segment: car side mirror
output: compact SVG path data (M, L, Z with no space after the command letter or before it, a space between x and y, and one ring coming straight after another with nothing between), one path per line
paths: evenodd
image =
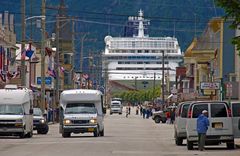
M103 110L103 114L106 114L106 107L104 107Z
M33 114L33 109L30 109L29 112L29 114Z

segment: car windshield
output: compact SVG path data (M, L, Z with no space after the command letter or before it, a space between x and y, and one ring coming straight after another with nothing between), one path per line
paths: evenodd
M92 103L71 103L67 104L65 112L67 114L95 114L97 113L97 109L96 109L94 104Z
M34 108L33 111L33 115L36 116L42 116L42 112L40 108Z
M24 113L24 111L22 105L14 105L10 104L12 105L5 104L4 105L0 105L0 114L3 115L3 114L6 115L10 114L13 115L23 115Z

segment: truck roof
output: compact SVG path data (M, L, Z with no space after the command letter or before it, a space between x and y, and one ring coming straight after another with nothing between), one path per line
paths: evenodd
M26 102L30 100L31 96L30 95L30 90L22 89L0 89L0 104L21 104Z
M61 93L60 100L62 104L66 102L65 101L69 102L80 101L90 102L91 101L100 101L101 99L102 92L101 94L101 92L97 90L81 89L75 89L71 90L66 90Z

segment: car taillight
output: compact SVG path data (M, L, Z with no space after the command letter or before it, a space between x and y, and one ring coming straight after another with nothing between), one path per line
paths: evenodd
M228 116L231 117L232 117L231 110L229 107L228 112Z
M188 112L188 118L191 118L192 113L191 108Z

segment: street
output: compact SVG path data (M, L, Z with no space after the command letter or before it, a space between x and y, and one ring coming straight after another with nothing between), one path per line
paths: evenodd
M230 155L233 156L239 156L240 152L240 149L231 150L227 150L225 144L213 147L207 147L206 151L200 152L196 148L192 151L188 151L185 145L176 147L173 136L173 125L163 124L156 124L150 119L143 119L139 116L135 116L133 110L127 119L125 116L125 112L121 115L115 114L111 115L107 114L105 118L105 136L96 138L91 134L75 134L70 138L63 138L58 132L58 124L54 124L50 125L50 132L46 135L37 135L35 131L33 138L29 139L20 139L13 137L1 137L0 142L0 156L51 156L90 156L107 156L114 155L119 156L138 155L156 156L154 155L167 156L176 156L199 155L222 156Z

